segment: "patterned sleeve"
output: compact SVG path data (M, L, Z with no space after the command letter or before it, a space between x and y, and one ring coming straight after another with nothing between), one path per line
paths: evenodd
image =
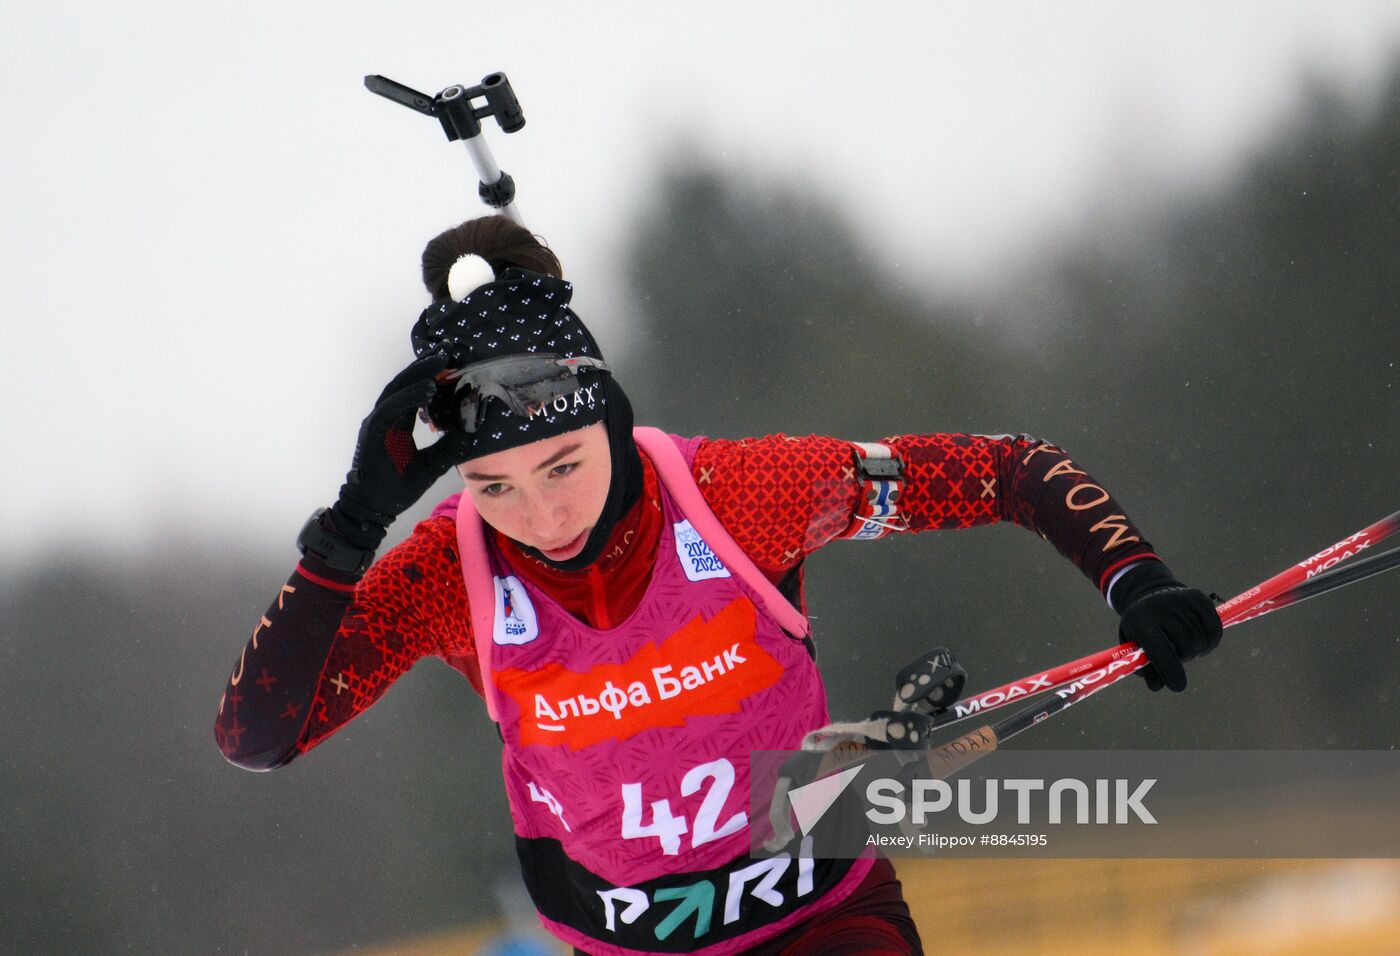
M358 582L331 571L309 557L298 567L259 622L234 669L220 706L215 729L217 743L228 760L246 769L265 770L281 766L320 743L383 696L392 683L426 655L442 656L455 664L474 655L466 600L451 518L436 518L420 523L409 538L382 556Z
M907 532L956 529L1008 520L1041 534L1104 592L1117 571L1136 561L1157 557L1114 498L1060 448L1028 436L987 436L940 433L896 436L883 439L906 463L905 481L899 495L899 510ZM708 503L725 526L760 568L774 578L798 566L808 554L839 537L851 526L862 490L852 443L823 436L796 438L780 434L755 439L706 441L697 451L692 470Z

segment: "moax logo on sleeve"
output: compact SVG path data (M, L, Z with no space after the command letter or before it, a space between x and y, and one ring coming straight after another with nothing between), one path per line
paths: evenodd
M504 578L497 576L493 578L496 596L497 612L495 616L493 640L497 645L522 645L532 641L538 637L538 625L535 611L526 590L520 581L513 575Z
M677 553L687 578L691 581L699 581L718 578L727 578L731 576L730 572L714 554L708 545L687 519L675 524L673 529Z

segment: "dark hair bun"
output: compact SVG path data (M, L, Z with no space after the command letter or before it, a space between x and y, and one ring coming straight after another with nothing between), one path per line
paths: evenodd
M422 275L425 286L435 301L449 299L448 276L454 264L464 255L475 254L485 260L498 276L510 267L517 267L562 279L562 268L557 257L544 243L526 229L503 215L491 215L464 222L441 233L428 242L422 254Z

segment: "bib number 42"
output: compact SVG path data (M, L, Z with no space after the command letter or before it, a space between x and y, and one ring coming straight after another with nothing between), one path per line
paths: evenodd
M622 784L622 817L621 836L630 839L654 837L659 840L663 854L676 856L680 851L682 836L691 831L691 848L726 837L744 828L748 823L746 811L737 812L721 825L716 824L735 782L735 771L729 760L723 758L693 767L681 780L681 797L695 796L709 782L694 821L693 832L688 825L686 817L673 814L670 800L665 798L650 803L651 822L643 823L644 805L641 783Z

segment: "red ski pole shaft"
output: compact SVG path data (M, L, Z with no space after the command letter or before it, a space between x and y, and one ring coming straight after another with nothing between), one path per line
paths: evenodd
M1396 512L1283 571L1259 585L1244 592L1216 608L1224 624L1230 625L1261 615L1272 609L1268 605L1286 591L1320 573L1324 573L1341 562L1371 547L1396 533L1400 528L1400 512Z
M1055 691L1048 699L1025 708L1001 721L987 725L931 751L927 762L932 770L941 765L955 772L1012 737L1128 677L1149 663L1144 654L1134 659L1121 658L1119 666L1110 666L1090 673ZM1311 578L1294 579L1285 589L1271 598L1280 608L1400 566L1400 549L1393 549L1342 567L1334 567ZM1224 623L1227 627L1275 609L1271 607L1253 614L1247 612Z
M1400 531L1400 512L1396 512L1256 585L1216 607L1224 627L1229 627L1296 603L1295 592L1306 582L1315 581L1321 584L1337 570L1337 565ZM1060 688L1088 674L1096 674L1111 668L1115 673L1134 663L1125 673L1133 673L1147 663L1136 644L1127 642L963 699L934 721L934 727L944 726L1005 705L1020 698Z

